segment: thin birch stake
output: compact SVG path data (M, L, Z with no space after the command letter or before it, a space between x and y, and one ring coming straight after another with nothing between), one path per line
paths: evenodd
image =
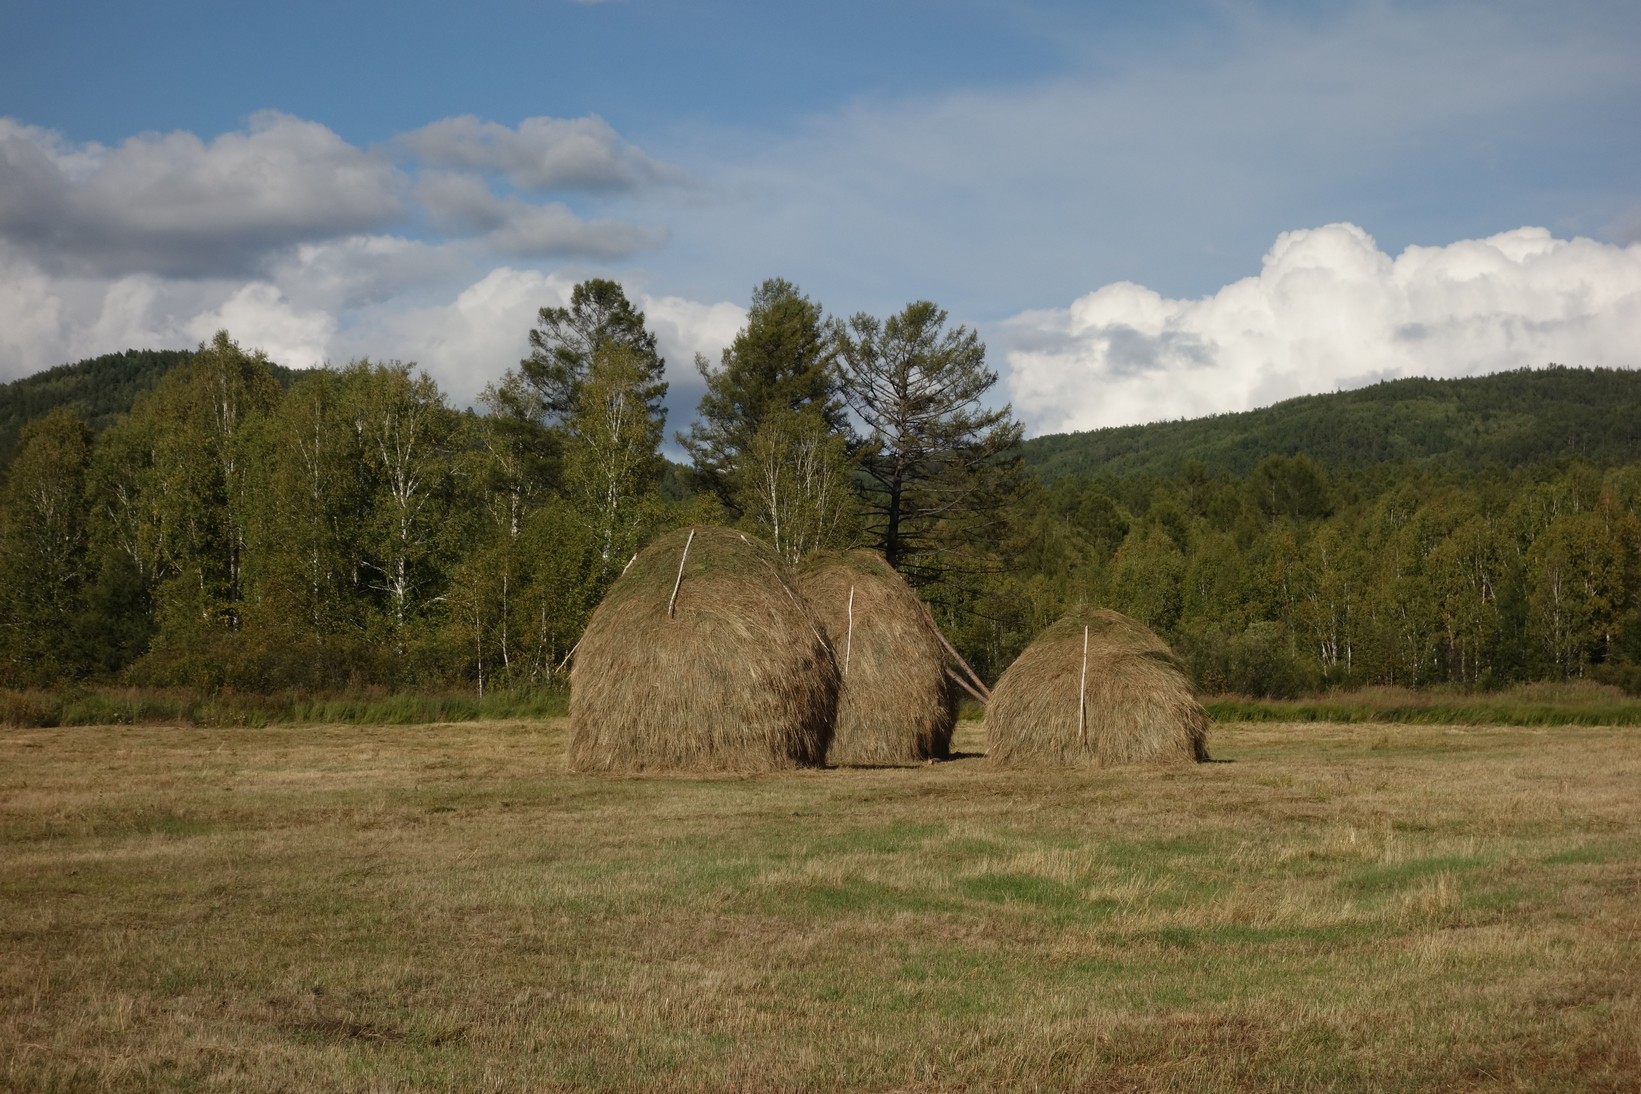
M582 642L579 638L568 652L558 666L558 671L562 671L572 658Z
M989 705L988 697L982 695L977 691L951 666L946 666L945 672L951 680L978 702L985 706Z
M622 573L623 577L637 558L637 553L635 552L624 567Z
M1085 748L1087 744L1086 705L1086 689L1087 655L1089 635L1089 628L1086 624L1083 643L1081 674L1079 686L1079 741L1081 746Z
M855 587L851 585L847 610L848 626L846 637L846 646L844 666L844 673L848 670L852 648L853 606Z
M688 537L682 554L674 588L669 599L668 614L670 618L674 617L676 599L681 583L682 576L687 555L696 530L692 528Z

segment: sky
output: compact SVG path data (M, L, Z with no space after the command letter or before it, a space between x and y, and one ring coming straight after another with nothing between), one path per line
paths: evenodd
M219 330L291 367L393 359L418 362L462 406L519 361L539 307L561 305L586 277L615 278L646 314L669 364L669 426L686 428L703 386L692 359L718 360L762 280L784 277L839 318L930 299L981 336L999 380L993 394L1037 434L1229 412L1403 376L1462 376L1550 364L1641 367L1641 7L1628 0L1537 2L1217 0L1145 4L1035 0L884 0L791 5L715 0L472 0L466 3L7 0L0 8L0 381L122 348L190 348Z

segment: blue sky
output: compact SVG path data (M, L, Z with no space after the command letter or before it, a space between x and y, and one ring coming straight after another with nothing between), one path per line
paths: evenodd
M0 379L130 345L192 345L220 326L292 366L364 356L418 360L462 403L518 360L535 310L589 275L620 279L657 327L673 378L672 424L685 425L700 391L689 358L716 355L738 327L754 284L786 276L836 314L889 312L926 297L981 332L1007 397L1034 432L1212 413L1399 375L1463 375L1550 362L1635 367L1641 353L1641 7L1630 3L1262 3L1243 0L1151 5L889 1L796 6L680 0L429 3L126 4L12 1L0 7Z

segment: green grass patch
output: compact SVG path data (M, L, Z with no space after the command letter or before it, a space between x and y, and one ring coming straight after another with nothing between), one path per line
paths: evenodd
M1442 688L1425 691L1381 687L1291 700L1257 699L1238 696L1206 697L1204 707L1217 722L1291 722L1548 727L1555 726L1641 726L1641 700L1630 696L1614 686L1583 682L1563 685L1525 685L1494 693L1456 693Z
M0 727L45 728L75 726L171 724L204 727L260 727L296 724L380 725L414 725L489 720L557 718L568 712L568 694L555 690L488 691L482 698L473 693L424 693L372 691L344 695L268 694L221 692L205 694L187 691L137 688L77 688L60 691L0 689Z
M1056 880L1033 874L998 872L962 879L959 883L959 890L965 895L978 900L1004 904L1022 904L1053 911L1063 911L1081 905L1078 891L1072 887Z
M1341 886L1353 895L1365 897L1377 897L1404 890L1414 883L1439 874L1465 874L1489 866L1489 861L1473 856L1440 856L1378 865L1349 872L1341 878Z

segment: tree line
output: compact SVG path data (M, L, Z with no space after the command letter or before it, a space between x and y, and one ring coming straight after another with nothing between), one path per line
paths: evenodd
M1020 591L1039 625L1072 601L1101 602L1145 621L1170 640L1207 691L1282 697L1333 687L1442 684L1483 689L1533 681L1593 678L1641 691L1641 464L1602 469L1576 458L1517 468L1439 469L1399 463L1355 472L1331 472L1304 454L1267 457L1245 476L1215 475L1197 461L1172 478L1063 478L1044 491L1047 507L1032 519Z
M891 316L832 317L789 282L771 279L754 290L745 325L716 361L695 359L706 386L694 421L674 435L691 460L683 469L664 460L666 375L654 335L616 282L594 279L576 286L566 307L541 309L528 336L529 354L484 392L476 410L459 409L414 365L370 360L291 374L220 332L100 430L64 408L28 423L0 492L0 683L20 687L99 679L206 689L555 688L589 614L635 552L658 533L686 524L728 523L765 537L794 562L814 550L862 545L879 551L917 588L956 647L993 680L1033 636L1074 604L1108 605L1144 621L1169 640L1205 691L1287 696L1333 686L1449 684L1473 689L1589 676L1641 689L1641 464L1599 465L1566 456L1519 467L1402 462L1350 468L1286 454L1243 465L1186 458L1161 473L1084 470L1043 483L1023 469L1019 423L987 400L996 379L977 335L925 300Z
M567 307L541 309L529 336L530 354L483 393L478 410L454 409L432 379L409 364L366 360L289 375L221 331L100 431L64 407L27 424L0 493L0 683L34 687L91 679L194 688L553 687L591 610L634 553L661 530L692 523L732 523L766 537L792 560L818 548L876 547L955 611L984 594L970 578L1001 572L998 504L1020 482L1017 423L981 401L995 381L978 338L931 303L916 302L895 316L834 319L787 281L769 280L755 290L746 325L716 363L696 359L707 386L697 418L678 438L693 460L682 473L662 458L667 381L653 332L617 283L596 278L576 286Z

